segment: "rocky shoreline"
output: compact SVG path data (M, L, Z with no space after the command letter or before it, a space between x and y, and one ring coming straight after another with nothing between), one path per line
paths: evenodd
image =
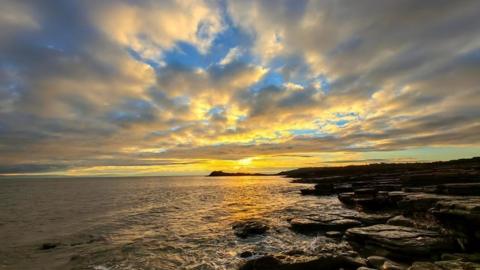
M310 183L315 186L300 191L303 195L326 196L335 196L345 205L342 210L318 212L296 217L287 217L291 230L297 233L328 239L307 250L287 250L273 254L256 254L246 251L239 255L246 260L238 269L251 270L340 269L365 270L372 269L395 270L417 270L480 269L480 166L437 168L411 172L387 172L318 177L302 177L293 182ZM253 235L263 234L272 228L260 220L248 220L234 224L235 235L244 238Z

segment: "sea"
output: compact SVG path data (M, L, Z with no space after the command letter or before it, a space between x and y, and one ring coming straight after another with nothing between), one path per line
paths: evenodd
M200 270L221 269L236 269L245 260L238 255L245 251L250 251L257 255L309 248L317 240L315 236L307 236L295 233L289 229L288 220L294 217L334 208L341 208L340 203L333 197L301 196L299 190L306 185L291 183L291 179L275 176L253 176L231 177L176 176L172 177L64 178L0 179L0 269L84 269L103 270L126 269L196 269ZM231 223L251 218L259 218L265 220L271 228L266 235L242 239L234 236Z

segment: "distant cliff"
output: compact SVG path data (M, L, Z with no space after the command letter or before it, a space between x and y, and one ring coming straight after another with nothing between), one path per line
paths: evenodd
M220 171L212 171L208 176L212 177L221 176L267 176L270 174L252 173L240 173L242 172L231 173Z
M365 165L354 165L335 167L318 167L302 168L280 172L279 175L283 175L292 178L310 178L336 176L350 176L381 173L399 173L416 172L426 170L464 169L471 169L480 170L480 157L473 157L475 158L462 159L446 161L426 162L398 163L377 163Z

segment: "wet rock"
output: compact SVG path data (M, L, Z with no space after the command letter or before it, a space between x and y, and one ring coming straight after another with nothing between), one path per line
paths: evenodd
M364 188L360 189L356 189L355 188L354 193L357 198L362 197L367 197L376 196L376 195L378 192L378 190L373 188Z
M388 192L388 196L391 202L396 204L396 203L404 198L407 194L406 192L402 191L390 191L392 192Z
M390 207L388 196L388 192L384 191L379 191L374 188L365 188L361 189L355 189L353 200L355 205L360 208L366 210L377 210L384 209Z
M337 184L339 185L334 185L333 189L336 194L347 192L353 192L353 188L352 184Z
M407 269L410 270L446 270L438 266L433 263L429 262L415 262Z
M403 175L400 179L404 186L419 187L433 185L452 183L473 182L479 182L480 176L476 173L474 173L463 171L458 170L456 171L433 172L417 173L413 174Z
M450 195L472 196L479 196L480 194L480 183L456 183L452 184L449 184L437 185L436 189L436 193Z
M367 261L368 265L374 267L378 269L380 269L383 265L388 259L384 257L380 256L369 256L367 259Z
M334 185L331 183L319 183L314 186L315 190L317 191L319 195L329 195L334 194Z
M239 256L239 257L243 258L247 258L252 256L255 254L251 251L244 251L240 253Z
M239 270L271 270L280 269L281 261L273 256L269 255L268 256L264 256L254 259L248 261L241 266L240 266Z
M353 219L349 219L337 216L326 215L313 218L295 218L290 221L290 225L292 230L297 232L309 234L314 233L321 231L344 231L349 228L360 226L361 222Z
M59 244L58 242L47 242L45 243L44 243L40 246L40 250L47 250L56 248Z
M367 248L375 254L389 255L392 257L402 258L409 257L429 257L435 253L452 249L455 245L452 239L441 235L437 232L401 226L385 225L375 225L367 227L351 228L346 231L347 240L354 245Z
M329 231L325 233L325 236L332 238L341 238L343 234L341 232L337 231Z
M398 201L398 206L405 214L410 215L417 213L428 213L428 210L434 206L437 202L441 201L445 201L454 200L455 198L451 196L423 193L409 193L404 196L402 200Z
M367 261L368 265L373 267L377 269L392 270L404 270L408 268L408 266L397 262L395 262L384 257L378 256L371 256L367 258Z
M382 265L381 269L386 270L405 270L409 267L406 265L402 264L388 260Z
M480 269L480 264L471 262L466 262L459 260L451 260L449 261L437 261L436 260L435 265L439 266L441 269L450 270L476 270Z
M354 198L355 194L352 192L344 192L346 193L341 193L337 196L339 200L339 201L348 206L354 205L355 203Z
M264 223L264 221L256 219L252 219L248 220L240 221L234 223L232 226L235 235L241 238L246 238L252 236L259 235L263 234L267 232L269 228L269 226Z
M475 262L480 262L480 253L446 253L441 255L441 260L447 261L450 260L459 260Z
M319 183L315 185L313 189L302 189L300 190L302 195L308 195L325 196L335 194L334 185L331 183Z
M437 202L431 212L439 221L443 225L452 230L459 239L466 249L476 249L480 248L480 230L477 228L480 228L480 197L471 197L469 198L462 198L454 200L443 200Z
M399 215L392 218L387 221L387 224L392 225L410 227L415 227L415 223L412 219L404 217L403 215Z
M344 241L339 242L330 238L326 237L317 236L314 241L310 245L310 247L306 250L304 254L308 254L313 255L322 254L324 255L329 254L332 256L339 256L354 257L358 257L358 253L354 251L352 247L348 242Z
M354 201L357 207L358 207L364 210L381 210L386 209L391 207L390 201L389 200L387 196L383 194L378 194L378 195L370 197L355 198Z
M304 195L317 195L316 192L318 192L314 189L300 189L301 194Z
M396 205L390 198L389 193L391 192L381 190L380 192L375 188L365 188L361 189L356 189L355 192L346 192L338 194L338 199L344 204L348 206L355 206L362 209L367 210L381 210L396 207Z
M292 256L304 255L307 253L304 250L300 249L293 249L291 250L290 250L284 253L284 254Z
M372 225L377 224L384 223L393 215L389 213L372 214L349 209L339 209L337 210L330 210L321 214L315 213L317 214L306 215L297 218L293 218L289 220L292 230L302 233L309 234L320 232L337 231L342 232L349 228L360 226Z
M384 223L391 218L392 218L393 214L391 213L372 213L358 212L355 214L348 217L354 219L355 219L361 222L365 225L369 225L382 224ZM347 218L347 215L343 216Z
M315 270L319 269L326 270L336 270L341 269L350 270L354 270L364 265L354 258L342 256L323 255L315 256L285 256L277 255L275 256L269 255L250 260L243 264L239 269L242 270Z

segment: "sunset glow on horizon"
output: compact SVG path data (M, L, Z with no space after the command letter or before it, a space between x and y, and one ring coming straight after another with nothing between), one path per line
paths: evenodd
M408 162L458 159L480 156L480 1L426 1L408 0L392 1L296 0L269 1L177 0L65 1L3 0L0 14L0 175L57 175L80 176L111 175L202 175L214 170L273 173L300 167L331 166L385 162Z

